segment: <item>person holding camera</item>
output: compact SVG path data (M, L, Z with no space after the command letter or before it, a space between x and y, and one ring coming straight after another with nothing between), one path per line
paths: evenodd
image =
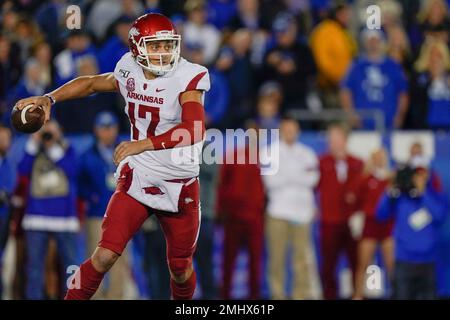
M388 189L379 204L376 215L379 221L385 221L391 217L395 218L394 232L395 264L393 278L393 299L434 299L436 295L435 272L437 253L437 245L438 229L444 220L447 212L447 202L444 194L434 186L430 177L429 161L423 157L414 157L409 161L408 165L398 170L393 184Z
M63 269L62 284L66 285L67 267L78 264L76 250L76 234L79 230L79 222L76 207L76 175L75 154L73 148L67 144L57 123L51 120L40 131L32 135L25 145L25 154L18 166L19 176L28 178L29 184L26 207L22 225L25 232L26 246L26 269L27 281L25 291L26 299L44 299L44 287L45 259L50 238L56 239L58 255L61 260Z

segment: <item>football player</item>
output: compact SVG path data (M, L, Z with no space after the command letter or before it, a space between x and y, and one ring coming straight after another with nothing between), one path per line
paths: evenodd
M16 107L20 109L30 104L44 108L47 121L50 117L51 107L54 103L87 96L99 92L119 91L126 101L124 110L129 119L131 127L131 139L117 146L114 155L114 161L118 167L116 172L117 184L116 190L110 200L103 220L101 240L90 258L83 263L73 278L73 285L67 290L66 299L89 299L97 290L105 274L120 256L129 241L139 229L148 216L154 214L159 220L167 242L167 260L171 276L170 283L173 299L191 299L195 290L196 276L192 261L200 228L199 175L199 161L205 133L203 104L204 94L210 87L209 74L205 67L191 63L180 57L181 36L177 33L171 21L165 15L150 13L137 18L129 32L129 52L125 54L117 64L114 72L99 75L78 77L44 96L28 97L17 102Z

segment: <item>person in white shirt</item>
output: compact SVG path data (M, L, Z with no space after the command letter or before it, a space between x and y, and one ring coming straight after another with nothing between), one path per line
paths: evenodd
M314 189L319 179L318 160L313 150L298 141L300 130L298 122L290 118L283 118L280 125L280 142L273 142L271 146L279 149L279 157L271 161L278 161L278 164L270 163L279 169L276 174L263 176L268 198L266 229L269 253L269 275L272 299L286 299L285 289L286 259L289 246L292 246L292 256L294 279L292 299L312 299L312 288L311 281L313 277L313 257L311 237L311 223L314 217L316 209L314 195Z

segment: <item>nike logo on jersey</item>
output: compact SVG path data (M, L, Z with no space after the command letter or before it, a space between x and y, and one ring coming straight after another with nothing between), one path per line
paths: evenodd
M166 89L162 89L156 88L156 92L160 92L165 90Z

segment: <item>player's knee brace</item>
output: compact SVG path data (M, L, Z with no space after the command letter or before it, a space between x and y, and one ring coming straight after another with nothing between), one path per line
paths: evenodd
M169 259L169 267L172 274L175 279L175 280L179 280L184 277L185 273L191 268L192 268L192 258L172 258L174 259Z

